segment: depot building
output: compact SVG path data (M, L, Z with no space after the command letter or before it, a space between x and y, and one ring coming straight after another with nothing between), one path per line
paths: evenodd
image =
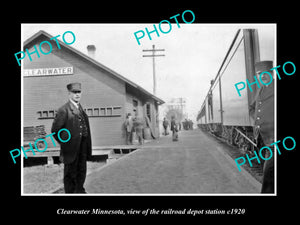
M57 109L68 101L68 93L66 85L75 82L80 82L82 91L81 104L89 117L93 147L98 146L105 146L122 145L126 143L126 138L124 126L124 122L128 113L142 117L145 121L145 129L151 132L150 138L158 138L159 134L158 113L158 106L164 103L164 101L153 95L138 85L98 62L92 56L96 49L92 44L87 47L88 53L87 55L66 44L59 40L60 50L54 40L49 40L54 37L44 31L39 31L23 43L23 50L27 49L31 53L35 51L34 45L38 46L41 42L46 41L50 42L53 48L51 54L46 55L40 54L39 58L37 54L31 54L31 62L27 56L23 61L22 71L23 79L23 127L34 127L43 125L45 128L46 135L51 133L51 128ZM42 45L43 52L49 52L49 45ZM47 143L49 147L53 146L51 139Z

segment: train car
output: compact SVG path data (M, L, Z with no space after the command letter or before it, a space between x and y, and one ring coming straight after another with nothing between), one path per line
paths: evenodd
M274 39L275 37L273 29L264 29L263 27L256 29L239 29L235 35L233 40L214 80L211 81L210 88L204 100L197 117L197 123L200 128L224 139L231 144L239 147L243 153L251 153L258 145L256 138L254 138L253 129L255 120L251 111L252 105L257 95L258 89L256 85L251 85L252 93L247 86L241 93L240 97L234 85L242 81L245 82L247 78L250 82L254 82L255 70L255 63L267 60L274 62ZM271 97L274 98L274 91Z

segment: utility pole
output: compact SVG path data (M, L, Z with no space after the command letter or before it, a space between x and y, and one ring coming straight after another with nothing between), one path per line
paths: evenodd
M143 55L143 57L152 57L153 65L153 94L156 95L156 82L155 65L155 57L166 56L162 54L155 54L155 52L160 51L165 51L165 49L155 49L155 45L152 45L152 49L141 50L144 52L152 52L152 55Z

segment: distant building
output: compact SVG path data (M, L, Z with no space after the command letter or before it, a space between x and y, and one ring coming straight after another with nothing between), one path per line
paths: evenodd
M162 105L161 104L159 108L160 114L159 118L160 124L160 132L164 131L163 130L162 123L164 117L166 117L168 111L174 109L180 112L182 116L182 118L176 118L180 120L187 118L186 103L187 103L186 98L179 97L181 98L172 98L167 101L166 102L166 103Z
M186 99L181 97L182 98L173 98L169 100L171 101L168 101L165 105L167 109L176 109L180 111L182 115L186 116L187 115L186 110Z

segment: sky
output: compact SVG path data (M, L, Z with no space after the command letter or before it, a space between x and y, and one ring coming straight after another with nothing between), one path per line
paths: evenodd
M151 52L143 52L142 49L152 49L152 44L157 49L165 49L165 52L159 52L156 54L164 54L164 57L156 57L155 61L157 84L157 91L156 96L165 101L175 98L181 97L186 99L186 108L189 118L195 120L196 116L209 89L210 82L216 75L238 29L241 28L259 28L259 32L275 32L274 25L248 24L186 24L182 22L179 29L176 23L172 23L172 28L170 32L166 34L159 32L159 38L155 32L151 34L152 40L148 38L147 33L141 40L139 46L133 34L142 29L146 34L145 27L150 31L153 30L153 24L74 24L21 24L22 34L21 40L22 42L29 38L40 30L43 30L53 36L61 35L59 40L66 31L71 31L76 35L76 40L71 46L84 53L87 54L87 45L95 45L96 49L95 59L104 65L144 88L151 93L153 92L153 69L151 57L141 57ZM164 23L163 30L168 30L168 25ZM267 43L273 45L272 40Z

